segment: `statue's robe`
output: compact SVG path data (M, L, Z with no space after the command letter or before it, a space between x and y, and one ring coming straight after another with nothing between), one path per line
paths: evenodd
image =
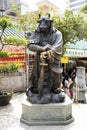
M48 64L48 71L47 78L48 78L46 86L47 88L48 86L47 87L48 83L50 87L48 87L52 90L54 88L58 88L60 84L61 80L62 67L61 66L60 59L62 52L62 36L61 32L55 29L56 28L51 28L50 32L48 34L44 34L38 30L38 29L34 31L31 35L30 39L29 40L29 44L28 46L30 50L36 52L36 55L33 69L32 74L30 78L31 87L36 88L38 88L38 80L40 76L40 53L43 52L43 47L48 44L51 46L51 50L53 50L54 54L54 58L53 56L54 60L53 61L48 59L46 61Z

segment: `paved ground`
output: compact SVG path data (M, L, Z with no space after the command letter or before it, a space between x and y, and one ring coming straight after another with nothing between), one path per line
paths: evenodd
M80 130L84 129L86 130L87 128L87 104L83 104L77 103L79 104L73 104L72 106L72 110L73 116L75 120L74 122L68 125L62 126L56 126L58 125L54 126L27 126L27 125L20 122L20 119L22 110L21 103L26 97L25 93L16 93L18 94L14 94L12 100L11 100L9 105L2 107L0 107L0 130Z

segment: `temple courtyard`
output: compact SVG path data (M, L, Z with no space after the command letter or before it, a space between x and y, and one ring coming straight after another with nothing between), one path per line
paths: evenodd
M9 104L5 106L0 107L0 130L75 130L79 129L77 130L87 129L87 104L79 103L73 103L72 106L72 114L74 118L74 122L73 122L68 125L49 125L45 126L47 125L39 126L40 125L36 126L29 126L21 122L20 121L22 111L22 107L21 103L22 103L25 98L26 100L26 94L24 93L15 93L12 98Z

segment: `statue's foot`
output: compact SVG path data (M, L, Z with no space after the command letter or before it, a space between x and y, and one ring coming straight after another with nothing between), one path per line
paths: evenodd
M60 94L54 94L53 92L52 97L52 103L60 103L64 102L65 98L65 93L63 92L58 93Z
M29 96L28 94L27 100L33 104L46 104L51 102L51 95L49 94L45 95L40 98L38 94L32 94L29 90Z
M39 92L37 87L29 87L31 88L27 88L26 93L26 94L28 97L30 92L36 94L40 93Z
M58 94L62 91L60 89L56 88L54 88L54 90L53 88L51 92L55 94Z
M59 95L60 102L64 102L65 98L65 93L63 92L62 91Z
M27 98L29 102L31 102L32 104L47 104L47 103L60 103L60 102L64 102L65 99L65 93L64 92L58 92L55 94L55 93L43 94L43 96L42 97L39 97L39 94L37 93L37 91L35 91L36 93L33 93L34 91L32 92L32 90L31 89L27 89L26 94L27 95ZM37 89L36 90L37 90Z

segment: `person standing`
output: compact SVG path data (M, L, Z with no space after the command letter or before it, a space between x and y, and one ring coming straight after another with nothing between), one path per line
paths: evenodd
M64 90L66 94L70 97L69 84L69 80L68 75L65 75L64 82Z

